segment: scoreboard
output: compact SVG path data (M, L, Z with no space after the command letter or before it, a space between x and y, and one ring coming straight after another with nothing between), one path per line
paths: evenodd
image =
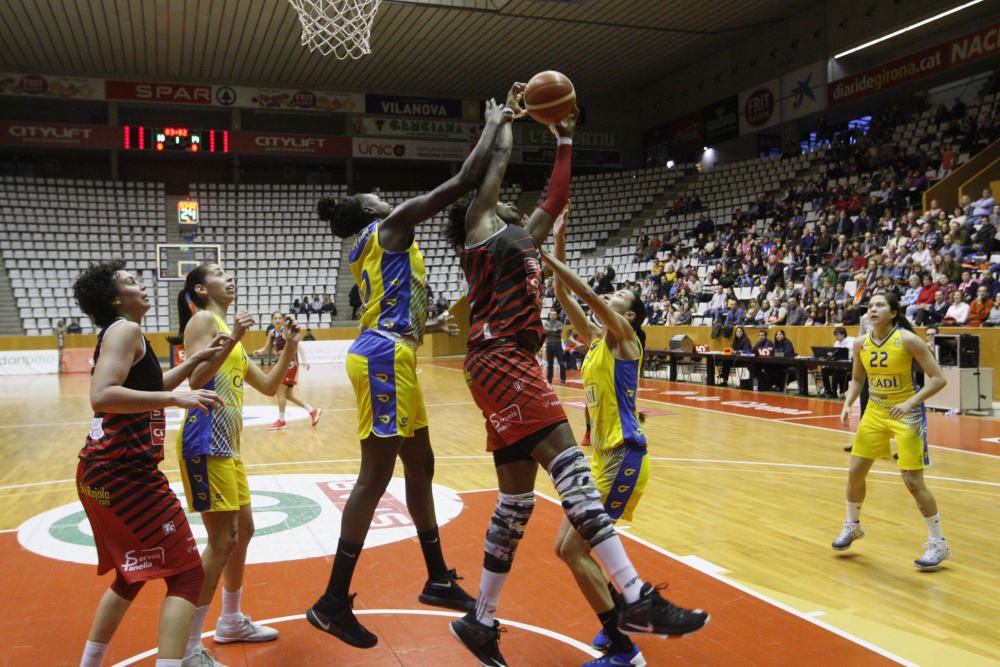
M152 151L156 152L229 153L229 130L195 129L183 127L164 127L130 126L123 127L123 149L128 150Z

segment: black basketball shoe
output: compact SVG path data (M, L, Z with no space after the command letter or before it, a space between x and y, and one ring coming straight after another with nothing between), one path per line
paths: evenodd
M439 579L430 579L426 582L422 592L417 598L421 603L460 611L469 611L475 608L476 600L461 588L457 582L461 577L457 576L456 569L448 570L447 576Z
M639 600L628 605L620 612L618 626L621 631L661 635L680 636L692 633L703 627L709 620L709 615L700 609L690 610L676 606L661 596L658 591L666 587L665 585L654 587L646 582L642 587Z
M506 630L499 627L499 622L495 621L492 627L484 625L475 620L474 612L469 611L464 617L454 620L450 624L451 634L467 648L474 655L481 665L488 667L507 667L507 663L499 651L499 634Z
M352 607L356 594L352 594L345 600L340 600L330 603L325 596L315 605L306 611L306 617L310 624L322 631L332 635L352 646L360 648L373 648L378 642L378 638L359 623L353 613Z

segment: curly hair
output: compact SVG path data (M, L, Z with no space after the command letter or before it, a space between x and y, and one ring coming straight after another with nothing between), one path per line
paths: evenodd
M361 202L357 196L348 196L339 202L329 197L321 198L317 203L317 214L320 219L329 223L332 233L339 238L346 239L358 233L375 218L364 211Z
M74 297L81 310L91 319L96 326L103 329L112 323L120 315L112 303L118 295L118 290L114 280L116 273L125 268L126 264L124 260L111 260L92 264L80 274L73 286Z

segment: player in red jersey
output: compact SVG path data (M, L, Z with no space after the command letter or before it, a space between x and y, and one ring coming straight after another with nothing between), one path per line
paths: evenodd
M322 412L321 408L315 408L295 396L294 389L298 380L297 376L300 365L308 370L310 366L306 363L304 354L300 345L297 349L297 358L291 362L288 370L276 395L279 412L278 419L270 426L268 430L282 430L286 428L285 413L288 400L309 412L313 427L317 425ZM274 311L271 315L271 327L265 347L255 351L253 355L258 356L271 353L280 354L284 348L285 344L283 333L286 317L281 311Z
M575 128L575 114L550 127L558 139L556 157L545 200L526 221L516 207L497 202L511 152L513 135L509 126L502 127L497 136L493 160L471 205L453 208L446 231L450 244L457 249L469 286L471 326L464 368L471 393L486 419L487 449L493 453L500 493L486 535L484 565L476 609L451 623L451 633L485 665L507 665L499 651L499 623L494 619L500 594L534 505L534 483L539 464L545 467L560 497L568 520L586 541L624 598L624 608L609 616L606 623L626 631L678 636L698 630L709 620L705 611L681 609L662 598L652 585L643 582L633 566L603 506L588 465L574 439L557 395L546 381L535 355L544 337L541 319L543 276L538 249L549 235L555 219L568 202L573 135Z
M222 404L216 392L205 390L171 393L199 363L220 350L221 335L211 345L164 374L139 324L151 305L144 285L127 271L122 261L96 263L82 273L74 285L74 296L80 307L101 329L95 350L90 395L94 416L88 439L80 453L77 477L78 493L92 528L99 558L98 575L114 569L117 576L100 601L80 663L81 667L97 667L102 661L110 641L135 596L147 580L164 578L168 588L160 616L157 667L180 667L196 602L204 576L200 556L182 506L157 467L163 456L166 406L207 411Z

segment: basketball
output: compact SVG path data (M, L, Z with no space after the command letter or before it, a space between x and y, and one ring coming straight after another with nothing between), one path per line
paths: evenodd
M559 72L550 70L539 73L532 77L526 86L524 94L525 109L530 116L538 122L547 125L558 122L573 112L576 106L576 94L572 83L569 78Z

